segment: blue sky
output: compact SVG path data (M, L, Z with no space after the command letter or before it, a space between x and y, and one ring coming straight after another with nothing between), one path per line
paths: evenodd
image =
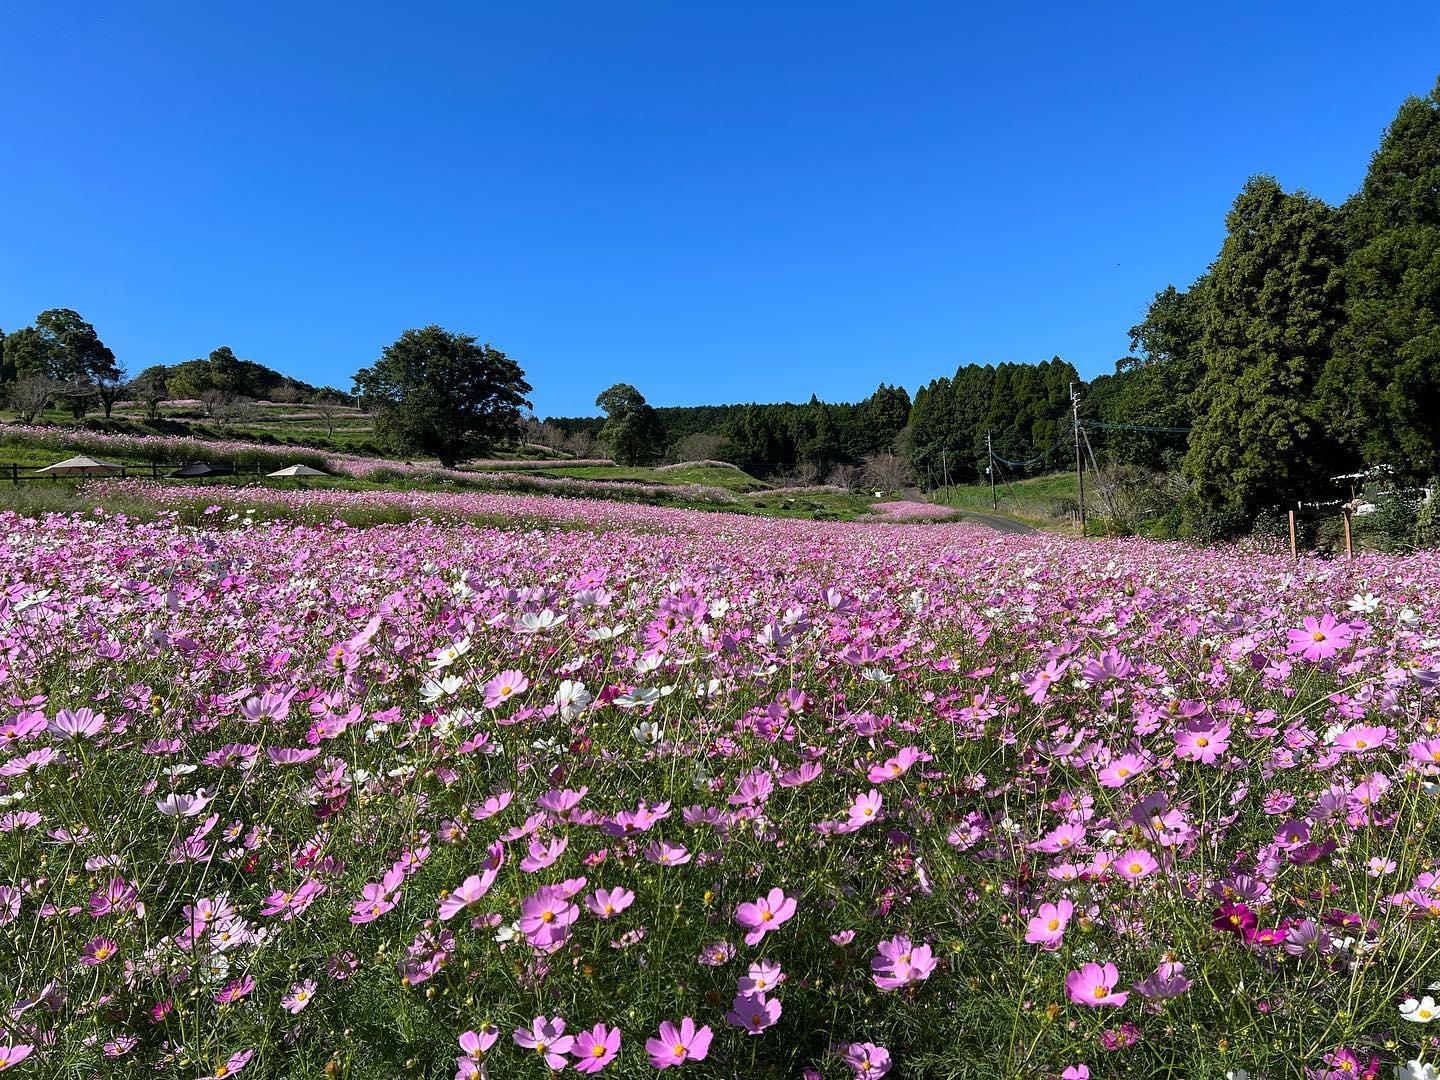
M593 413L594 394L616 380L634 382L655 404L863 397L881 380L915 386L962 363L1069 358L1087 377L1109 370L1154 291L1194 279L1218 250L1226 208L1248 175L1261 171L1336 202L1355 190L1382 131L1405 95L1428 93L1440 71L1440 4L976 5L909 3L156 4L19 0L7 5L0 117L0 328L13 329L54 305L81 310L130 369L202 355L219 345L312 382L342 385L406 327L434 322L487 339L526 367L540 415Z

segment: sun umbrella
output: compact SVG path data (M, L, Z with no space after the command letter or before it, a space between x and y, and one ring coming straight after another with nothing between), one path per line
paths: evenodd
M328 474L302 464L297 464L266 474L271 477L299 477L324 476Z
M78 455L37 470L37 473L73 475L102 475L121 470L122 465L99 462L87 456Z

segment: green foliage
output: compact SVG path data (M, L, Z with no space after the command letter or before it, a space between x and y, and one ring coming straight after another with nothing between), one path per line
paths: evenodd
M629 384L618 383L597 395L596 403L608 416L598 436L618 464L630 466L644 465L658 460L665 445L665 430L654 408L649 405L641 393Z
M525 396L531 389L520 366L504 354L472 336L449 332L435 324L407 331L385 349L378 361L354 375L355 390L364 407L374 410L376 433L382 443L398 454L434 454L447 468L482 454L500 440L514 437L520 426L520 408L530 406Z
M1245 186L1227 217L1228 234L1209 279L1212 302L1206 313L1202 342L1206 371L1194 398L1200 411L1183 468L1193 482L1190 521L1197 535L1233 535L1246 530L1261 509L1314 495L1340 462L1337 445L1317 419L1314 394L1342 314L1341 258L1334 210L1304 193L1286 194L1272 178L1256 177Z
M1346 207L1347 238L1351 248L1343 266L1347 293L1346 321L1336 338L1334 358L1321 387L1325 417L1363 465L1388 465L1411 477L1431 476L1440 466L1440 85L1428 97L1407 99L1384 135L1360 191Z
M964 482L982 479L987 462L986 435L989 431L996 457L1012 461L1036 460L1035 469L1053 468L1071 429L1069 386L1080 378L1073 366L1057 357L1040 364L965 365L953 377L934 380L918 391L911 411L907 458L918 479L928 478L927 486L939 486L947 474L952 481Z

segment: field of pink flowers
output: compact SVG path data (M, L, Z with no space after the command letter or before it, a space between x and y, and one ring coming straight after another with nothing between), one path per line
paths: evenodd
M376 493L298 492L285 505L313 522L255 519L236 505L144 523L109 514L0 519L0 1072L39 1077L544 1077L555 1071L693 1077L1426 1077L1439 1056L1440 904L1439 557L1372 557L1332 563L1153 544L995 535L971 526L796 522L507 496L443 496L506 519L504 528L465 523L461 505L401 524L352 527L327 517L337 501Z

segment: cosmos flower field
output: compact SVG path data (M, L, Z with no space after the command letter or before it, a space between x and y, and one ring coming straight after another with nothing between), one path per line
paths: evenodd
M1440 734L1440 557L1421 555L1327 562L1148 543L999 535L966 524L828 524L507 496L435 496L411 522L357 527L325 517L347 493L290 493L286 507L313 523L256 517L233 488L206 506L159 505L151 522L104 513L0 520L0 1070L21 1077L547 1077L551 1072L706 1077L1425 1077L1440 1058ZM441 498L474 498L510 524L488 528L442 514Z

